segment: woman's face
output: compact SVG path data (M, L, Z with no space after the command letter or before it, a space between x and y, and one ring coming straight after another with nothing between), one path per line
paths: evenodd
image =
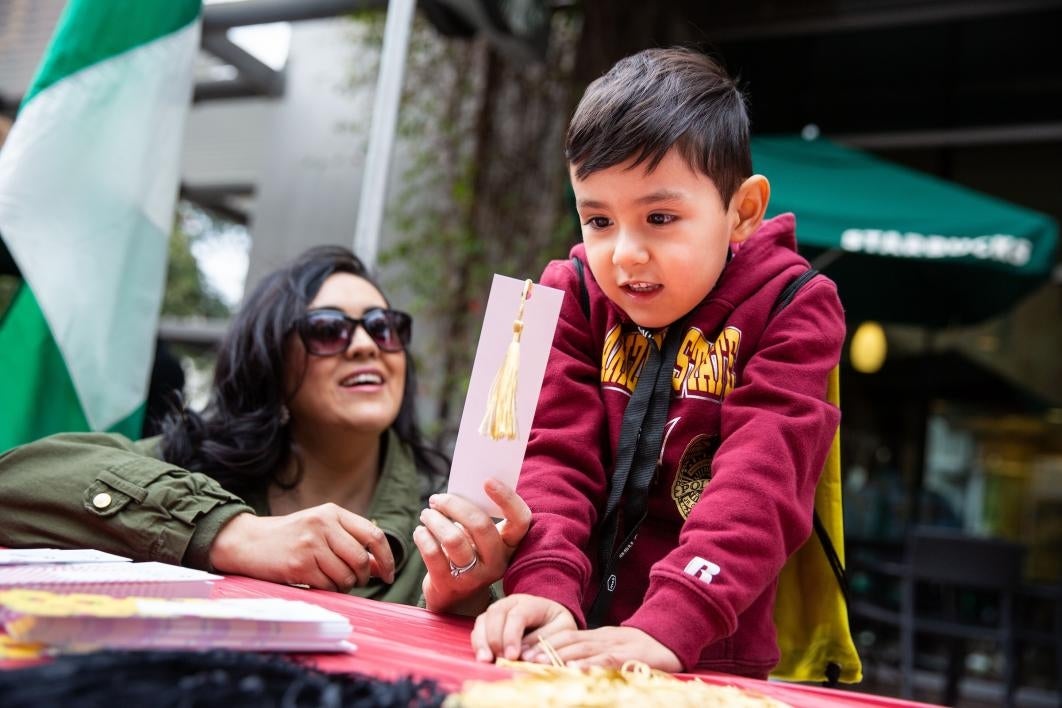
M339 427L359 432L383 433L397 417L403 398L406 369L405 351L383 352L360 324L356 328L349 346L339 354L324 356L308 355L298 334L293 332L289 341L288 372L290 386L299 386L288 402L294 434L299 437L300 429L312 436L317 431ZM367 309L386 308L387 304L382 295L368 280L348 273L336 273L326 279L308 309L328 308L337 310L359 320ZM300 384L297 378L304 362L305 371Z

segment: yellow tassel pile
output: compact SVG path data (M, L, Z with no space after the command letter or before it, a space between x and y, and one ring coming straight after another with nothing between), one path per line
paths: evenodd
M583 669L567 667L548 643L542 647L553 665L536 664L498 659L497 664L528 672L508 680L492 681L465 681L460 693L451 694L444 703L444 708L533 708L559 706L601 707L614 706L651 706L665 708L790 708L788 703L730 685L713 685L698 679L682 680L664 672L653 670L642 662L628 661L619 670L594 667Z
M513 339L509 344L502 364L490 388L484 417L479 428L479 433L494 440L507 439L512 440L518 436L517 406L517 389L519 366L520 340L524 326L523 315L526 301L531 291L533 283L529 278L525 282L516 319L513 324Z

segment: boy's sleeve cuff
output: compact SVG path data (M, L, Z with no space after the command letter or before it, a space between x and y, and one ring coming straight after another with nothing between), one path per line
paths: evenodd
M702 602L698 602L696 607L691 607L691 598L689 590L674 582L656 577L641 607L621 625L641 630L674 652L686 672L696 666L703 650L708 644L728 634L716 612Z
M581 605L581 593L578 584L572 580L572 571L566 572L564 567L534 563L510 567L503 580L503 588L506 595L522 593L543 597L557 602L563 605L569 610L580 629L587 628Z
M241 503L230 503L219 505L196 520L196 525L182 560L182 565L193 568L210 571L215 570L210 566L209 559L211 547L222 527L238 514L245 513L254 513L253 508Z

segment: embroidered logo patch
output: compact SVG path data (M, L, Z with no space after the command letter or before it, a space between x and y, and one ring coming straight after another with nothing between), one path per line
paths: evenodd
M680 459L675 477L671 489L671 495L681 516L685 519L701 496L705 487L711 478L711 464L718 445L718 437L701 434L693 438L687 446Z
M684 569L684 573L700 580L706 584L710 584L715 576L720 573L721 567L699 556L694 556L687 564Z

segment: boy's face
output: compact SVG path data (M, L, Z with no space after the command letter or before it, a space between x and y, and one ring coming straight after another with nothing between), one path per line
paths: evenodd
M741 240L734 232L739 219L735 211L727 208L711 178L691 169L675 149L670 150L654 171L647 173L643 164L632 168L633 160L596 172L582 180L576 179L574 167L570 171L589 265L603 292L637 324L650 329L670 325L698 305L714 286L723 269L731 240Z

